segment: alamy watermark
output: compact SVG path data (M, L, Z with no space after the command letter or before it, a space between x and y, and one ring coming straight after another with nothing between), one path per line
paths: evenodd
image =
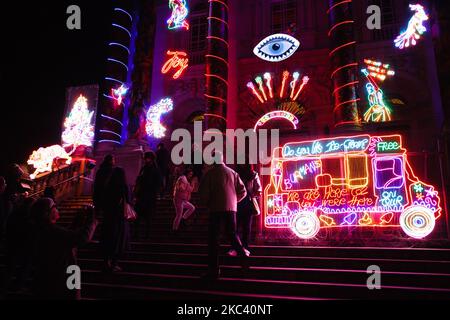
M271 130L261 129L256 132L252 129L245 130L241 129L229 129L224 133L216 129L212 129L204 131L202 122L194 122L194 137L187 129L177 129L172 133L171 142L178 142L172 149L171 157L174 164L179 165L203 164L210 165L217 163L223 160L227 165L244 164L246 163L263 165L261 175L270 175L270 168L263 167L270 165L272 157L272 150L279 148L279 130L275 129ZM216 154L221 154L220 158Z
M69 30L80 30L81 28L81 8L77 5L70 5L69 7L68 5L66 12L69 16L66 21L66 25Z
M69 290L80 290L81 288L81 270L79 266L76 265L72 265L67 268L66 273L69 275L66 282L66 285Z
M368 278L366 283L369 290L381 290L381 268L376 265L372 265L368 267L367 272L370 276Z

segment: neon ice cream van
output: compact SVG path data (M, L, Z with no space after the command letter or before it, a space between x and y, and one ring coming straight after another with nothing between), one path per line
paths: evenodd
M401 135L383 136L360 135L348 137L338 137L312 141L289 143L280 148L275 149L272 160L270 182L264 190L264 222L266 228L276 228L291 229L300 239L313 239L321 229L356 227L400 228L411 238L422 239L431 234L435 227L436 220L440 218L442 212L439 195L434 187L423 182L414 173L408 161L407 150L403 148Z

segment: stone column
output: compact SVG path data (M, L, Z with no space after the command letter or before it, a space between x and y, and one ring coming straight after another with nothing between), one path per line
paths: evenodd
M328 11L330 27L329 33L330 45L330 51L329 55L332 71L331 78L333 86L333 110L335 122L335 128L339 130L342 129L358 129L361 125L361 116L358 107L357 87L358 81L358 63L356 57L356 42L354 34L354 24L352 12L352 1L333 0L329 0L329 9Z

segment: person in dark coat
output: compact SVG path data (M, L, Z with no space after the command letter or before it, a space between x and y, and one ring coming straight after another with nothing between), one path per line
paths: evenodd
M105 190L106 185L111 176L115 163L115 158L111 155L106 155L96 174L94 182L93 198L93 202L95 207L98 212L101 212L104 205L103 203Z
M237 227L241 234L242 244L248 255L250 255L249 246L249 242L251 234L252 223L254 212L253 198L257 199L261 196L262 188L258 173L254 170L252 165L247 163L242 165L237 165L237 171L246 188L247 195L242 201L238 203L237 222ZM233 249L231 249L228 254L235 257L238 253Z
M0 176L0 243L3 238L5 227L6 222L9 215L9 211L10 207L5 191L7 186L6 181L4 177Z
M30 274L31 268L33 248L32 230L29 218L29 209L34 200L31 198L22 198L16 200L15 204L10 213L5 224L6 264L5 285L5 289L15 291L24 289L26 280Z
M161 189L162 185L162 181L161 174L156 164L156 158L154 152L147 152L144 156L144 161L145 163L136 181L135 190L134 190L136 201L135 207L138 217L135 226L136 237L139 237L140 228L143 222L145 223L145 235L148 239L150 232L150 221L156 209L157 196Z
M40 198L33 203L30 210L30 216L34 224L34 231L35 254L34 261L35 270L33 286L33 291L35 299L66 300L80 299L81 295L79 290L70 290L67 285L67 281L70 275L67 272L69 266L77 266L76 248L89 242L92 238L97 225L93 207L86 207L83 213L85 220L81 227L75 230L69 230L56 225L59 218L59 213L53 200L48 198Z
M125 171L121 168L117 167L112 170L111 176L105 188L103 209L103 220L101 240L101 245L103 250L104 260L104 272L119 272L123 269L117 264L127 246L129 238L129 226L124 215L124 205L129 202L129 192L126 180Z
M160 143L157 148L156 155L156 159L157 165L160 171L162 179L162 186L161 193L167 192L167 188L169 184L170 174L170 164L171 160L170 153L165 147L164 143Z

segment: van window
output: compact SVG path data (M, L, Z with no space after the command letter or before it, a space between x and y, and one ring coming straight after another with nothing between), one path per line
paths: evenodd
M347 156L346 163L347 183L350 188L362 188L367 186L369 181L369 176L367 156L364 154L356 154L354 155L352 154Z
M375 184L377 189L382 189L386 190L393 189L401 189L404 185L404 180L403 159L398 157L394 158L390 157L388 158L374 159L374 174Z
M327 158L322 159L323 168L322 170L323 174L327 174L331 176L333 185L342 186L344 186L346 182L345 179L345 170L344 165L345 159L343 155L339 156Z

